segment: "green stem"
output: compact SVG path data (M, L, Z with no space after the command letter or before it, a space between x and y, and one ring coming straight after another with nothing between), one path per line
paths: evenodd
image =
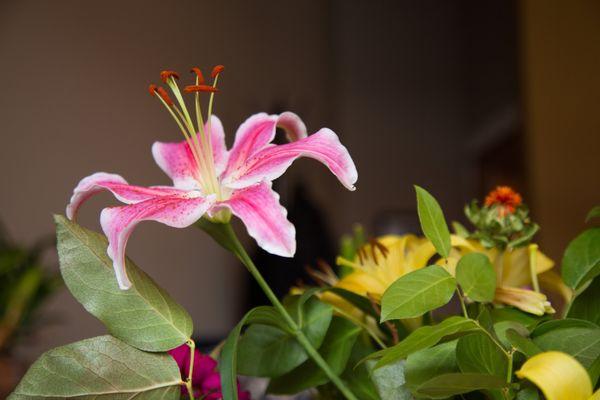
M460 303L463 314L466 319L470 319L470 318L467 311L464 299L459 287L457 286L456 290Z
M223 230L227 237L229 246L225 247L231 250L246 267L259 285L267 297L294 333L296 339L299 343L313 360L324 372L332 382L348 400L358 400L344 383L331 369L327 363L312 345L293 318L289 314L262 276L260 272L247 253L232 228L230 223L223 224Z
M192 400L194 400L193 385L193 379L192 381L194 364L195 350L195 342L190 338L186 343L190 349L190 364L187 378L185 382L189 397Z

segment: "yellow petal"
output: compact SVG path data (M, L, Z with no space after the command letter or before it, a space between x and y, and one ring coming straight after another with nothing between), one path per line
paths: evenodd
M502 304L511 305L529 313L541 316L547 313L551 314L555 312L547 298L543 293L541 293L526 289L510 287L497 287L496 289L494 301Z
M565 285L560 275L553 271L547 271L539 275L539 280L540 284L543 288L556 293L560 294L566 302L570 302L573 295L572 289Z
M505 286L513 286L518 287L531 284L531 277L529 265L529 253L527 247L521 247L505 253L503 268L503 275L502 284ZM554 266L554 262L544 254L538 250L536 258L536 271L538 275L549 270Z
M521 379L526 378L535 384L543 393L547 400L588 400L592 395L592 387L590 378L583 366L576 360L572 357L564 353L555 351L551 351L539 354L527 360L516 374Z

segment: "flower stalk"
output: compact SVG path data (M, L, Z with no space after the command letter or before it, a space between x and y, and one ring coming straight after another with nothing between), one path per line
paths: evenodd
M310 342L296 322L290 315L269 286L247 252L235 233L230 223L213 223L203 219L197 224L214 238L220 244L225 248L233 253L244 265L256 281L272 304L282 317L293 333L297 341L304 349L313 360L323 371L331 381L339 390L347 400L358 400L341 379L330 367Z

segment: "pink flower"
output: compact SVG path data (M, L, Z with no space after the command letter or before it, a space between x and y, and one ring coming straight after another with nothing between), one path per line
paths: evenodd
M211 113L218 75L223 70L215 68L213 86L204 85L204 79L197 68L196 85L186 87L185 91L195 94L197 129L192 121L176 82L178 75L171 71L162 71L161 76L174 93L180 107L173 102L163 88L151 84L150 91L166 106L187 140L177 143L154 142L152 153L157 164L173 181L173 187L155 186L147 188L128 184L120 175L99 172L84 178L77 186L66 211L68 218L73 219L80 205L94 193L104 190L110 190L125 206L104 208L101 213L101 226L109 241L108 254L112 260L119 286L124 290L131 286L125 267L125 249L128 238L136 225L141 221L152 220L177 228L188 227L204 216L216 222L228 222L232 214L239 218L260 247L273 254L292 258L296 250L295 229L287 218L287 211L280 205L278 194L271 189L271 182L282 175L297 158L306 156L324 163L346 188L353 190L358 175L352 159L333 131L324 127L308 137L304 122L295 114L287 111L279 115L256 114L248 118L237 130L233 147L227 151L223 127L219 119ZM211 92L206 124L202 118L199 99L199 92ZM272 143L277 127L283 128L290 143L276 145Z
M222 399L220 377L216 369L217 363L212 357L202 354L198 349L194 349L194 366L192 376L192 386L194 390L194 397L200 397L207 400L218 400ZM178 365L183 379L187 379L189 373L190 363L190 348L184 344L168 352L174 358ZM250 396L249 392L241 391L238 383L238 400L250 400ZM187 395L187 388L183 385L182 394Z

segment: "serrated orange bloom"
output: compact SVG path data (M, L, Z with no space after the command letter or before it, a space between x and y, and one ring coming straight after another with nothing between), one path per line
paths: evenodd
M489 207L497 204L500 208L501 216L508 214L514 213L517 207L522 204L522 199L521 195L508 186L498 186L486 196L485 201L485 206Z

